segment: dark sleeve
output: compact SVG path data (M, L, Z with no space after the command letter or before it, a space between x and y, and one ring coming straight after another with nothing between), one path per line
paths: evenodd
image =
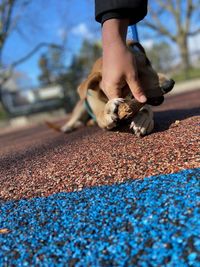
M95 17L96 21L102 23L107 20L113 18L123 19L124 18L129 18L130 20L130 25L134 24L141 20L146 16L147 12L147 4L148 0L95 0Z

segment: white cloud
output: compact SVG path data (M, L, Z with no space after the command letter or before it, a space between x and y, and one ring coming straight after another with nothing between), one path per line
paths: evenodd
M71 33L82 38L87 39L89 40L94 39L94 35L93 33L88 27L85 23L81 23L79 24L73 28L72 27Z
M57 32L57 34L60 38L61 39L65 39L67 34L65 29L63 28L59 28Z
M144 48L148 50L152 48L154 44L155 43L153 39L148 39L141 41L141 43L144 47Z

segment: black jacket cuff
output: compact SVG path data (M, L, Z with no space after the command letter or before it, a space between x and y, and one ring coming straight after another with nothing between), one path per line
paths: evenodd
M114 10L116 11L109 12L102 14L100 21L102 25L106 20L107 20L115 18L116 19L129 19L129 25L131 25L135 24L141 20L146 16L147 11L141 14L142 13L136 13L133 9L132 11L128 10ZM133 16L134 13L134 18Z
M147 12L147 0L95 0L95 20L103 24L106 20L114 18L120 19L127 18L130 20L130 25L134 24L141 20L146 16Z

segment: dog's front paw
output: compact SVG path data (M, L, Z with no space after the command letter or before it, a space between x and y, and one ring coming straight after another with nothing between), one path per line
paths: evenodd
M104 111L104 128L108 129L109 130L114 128L115 127L116 127L118 119L118 109L119 105L125 100L122 98L114 98L116 99L109 100L106 105Z
M151 133L153 130L154 126L153 113L151 109L148 105L145 105L133 118L133 119L130 125L130 129L131 129L134 131L135 135L139 137L144 136Z

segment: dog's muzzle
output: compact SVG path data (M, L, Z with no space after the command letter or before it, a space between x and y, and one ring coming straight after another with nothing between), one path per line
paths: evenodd
M173 79L171 79L169 80L162 85L161 90L163 94L166 94L172 90L174 86L175 82ZM147 100L147 104L154 106L157 106L162 104L164 100L164 96L160 96L158 97L151 97L153 98L148 97Z
M164 94L165 94L171 91L173 88L175 84L175 81L172 79L171 79L167 81L162 85L161 90L163 93Z

